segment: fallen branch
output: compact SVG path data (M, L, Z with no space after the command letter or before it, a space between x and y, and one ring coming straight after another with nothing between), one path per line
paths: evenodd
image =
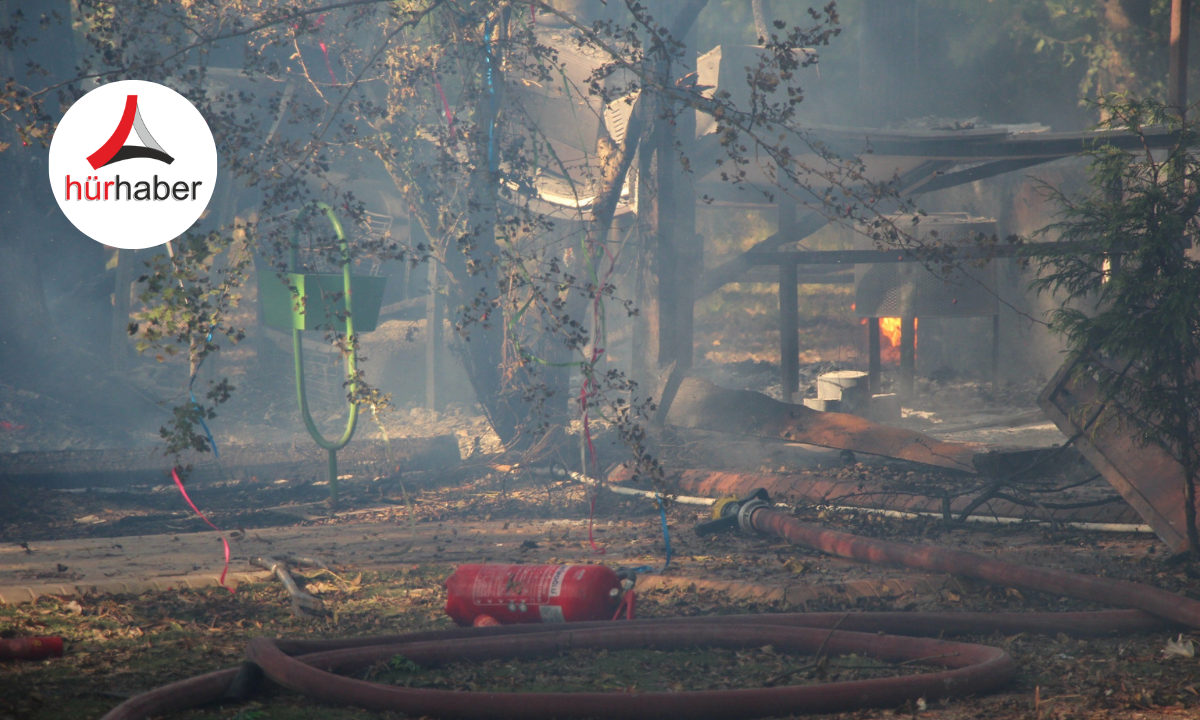
M269 571L283 584L290 597L293 614L298 617L315 614L323 615L326 611L324 603L319 599L301 590L292 577L286 564L275 560L267 560L261 557L255 557L250 559L251 564Z
M274 555L273 559L280 562L286 563L290 566L315 568L328 571L330 567L322 560L306 557L290 555Z
M959 515L958 522L964 522L977 509L989 500L994 498L1006 488L1022 494L1022 489L1013 484L1015 479L1064 452L1069 447L1081 436L1081 432L1076 434L1060 446L1042 455L1025 467L1014 472L989 484ZM1052 528L1057 530L1057 523L1044 505L1026 494L1026 499L1039 509L1050 519Z

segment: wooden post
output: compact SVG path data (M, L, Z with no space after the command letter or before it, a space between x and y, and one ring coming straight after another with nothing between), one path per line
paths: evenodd
M793 394L799 390L798 307L797 269L795 264L780 265L780 285L779 289L780 311L781 388L785 399L790 402ZM791 239L796 232L796 204L794 199L781 192L777 205L777 232L780 237Z
M1191 0L1172 0L1171 7L1169 53L1168 104L1178 109L1181 120L1185 117L1188 102L1187 97L1187 80L1189 33Z
M899 394L905 398L911 398L914 391L916 343L916 323L914 317L903 317L901 321Z
M784 401L792 403L794 394L799 390L798 288L797 283L797 265L790 263L779 264L779 313L781 372L781 388Z
M117 252L117 260L110 342L110 362L112 371L120 371L124 369L129 353L129 343L128 326L131 302L130 302L133 268L134 250L120 249Z
M438 290L439 282L437 261L431 258L428 262L429 266L428 294L426 302L426 364L425 381L426 409L437 410L439 402L438 391L438 381L441 374L443 334L442 329L442 304Z
M881 348L880 321L878 317L867 318L868 342L868 384L870 392L876 394L881 392Z

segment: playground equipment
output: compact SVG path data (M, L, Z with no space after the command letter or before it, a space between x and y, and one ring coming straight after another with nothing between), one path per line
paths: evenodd
M337 452L349 443L355 431L358 414L358 403L355 399L358 389L357 350L357 334L376 329L387 277L352 274L348 241L342 225L332 207L318 202L315 207L329 219L339 245L340 255L337 261L340 273L304 272L300 262L300 231L312 208L306 208L297 214L292 224L289 251L289 272L273 276L260 274L259 285L264 321L267 326L292 331L295 381L299 408L307 430L316 443L328 453L330 504L336 505L338 498ZM310 412L305 386L302 335L303 330L318 330L342 334L346 337L345 368L348 414L343 433L335 440L326 439L317 427Z

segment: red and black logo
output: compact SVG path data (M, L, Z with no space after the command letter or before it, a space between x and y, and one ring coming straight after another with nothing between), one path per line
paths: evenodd
M97 170L102 167L128 159L141 158L154 159L169 165L174 162L174 158L163 150L147 129L138 109L137 95L128 95L123 114L117 127L112 136L101 147L87 158L92 167ZM124 145L132 128L145 146Z

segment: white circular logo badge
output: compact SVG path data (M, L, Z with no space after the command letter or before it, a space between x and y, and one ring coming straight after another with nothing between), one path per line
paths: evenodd
M214 191L218 165L214 136L201 114L186 98L168 87L153 82L129 80L99 86L77 101L62 118L51 141L48 166L52 192L65 215L81 232L106 245L126 249L140 249L160 245L185 233L203 213Z

